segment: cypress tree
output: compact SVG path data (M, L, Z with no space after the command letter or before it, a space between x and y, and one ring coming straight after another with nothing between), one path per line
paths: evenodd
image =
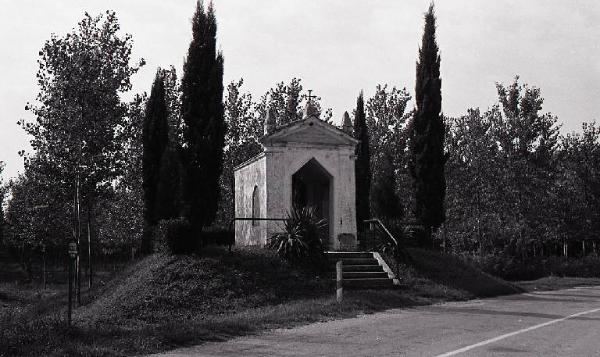
M415 90L416 108L414 114L410 139L411 157L411 174L413 181L415 196L415 218L426 227L426 244L431 238L431 229L439 227L445 220L444 198L446 186L444 172L444 166L446 159L444 153L445 124L441 113L441 99L440 58L435 33L435 19L434 8L431 4L425 16L425 24L421 47L419 51L419 59L416 65L416 81Z
M152 231L151 227L157 223L158 219L156 214L157 208L157 188L159 179L160 163L164 152L168 145L168 113L165 98L165 89L162 71L158 69L146 107L143 125L142 138L143 151L142 158L142 184L144 200L144 229L141 247L142 253L147 254L152 252Z
M219 195L219 178L222 172L224 139L225 132L223 100L223 58L221 53L216 51L216 39L217 25L212 3L205 12L202 2L198 2L195 14L192 20L192 28L193 36L184 65L182 83L182 115L185 126L183 135L184 139L184 201L184 213L192 227L194 233L198 234L204 226L211 224L215 217Z
M370 191L371 179L370 164L369 135L366 120L364 105L363 92L361 91L357 99L357 105L355 113L354 130L354 137L360 141L356 148L355 174L356 186L356 216L358 232L361 233L365 231L365 225L363 221L370 218Z
M163 220L177 218L181 212L181 183L182 171L180 155L181 151L176 143L170 143L169 147L163 153L160 164L159 177L157 188L157 197L156 214L157 220Z

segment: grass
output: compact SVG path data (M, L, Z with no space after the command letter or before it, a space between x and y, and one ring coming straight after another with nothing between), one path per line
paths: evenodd
M534 280L518 282L518 285L525 290L529 292L536 291L545 291L567 289L582 286L600 286L600 278L588 278L550 276Z
M339 304L334 300L334 289L328 275L321 277L310 276L287 265L271 252L260 249L237 249L231 254L215 248L202 257L186 256L152 255L131 265L107 282L86 293L83 300L85 304L74 311L74 327L67 329L64 322L66 299L64 292L52 291L45 296L36 297L33 289L0 290L0 303L13 304L0 315L0 356L66 355L75 356L115 356L151 353L212 341L221 341L237 336L258 333L270 328L291 327L312 322L348 317L394 308L431 304L451 300L463 300L475 297L507 294L520 291L516 286L492 277L453 257L430 251L414 249L410 251L414 259L411 264L402 266L400 289L382 290L346 291L343 303Z

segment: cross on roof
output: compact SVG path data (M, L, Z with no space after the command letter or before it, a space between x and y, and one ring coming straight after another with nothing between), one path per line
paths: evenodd
M308 90L308 101L312 101L312 98L316 98L316 96L312 95L312 91L314 90Z

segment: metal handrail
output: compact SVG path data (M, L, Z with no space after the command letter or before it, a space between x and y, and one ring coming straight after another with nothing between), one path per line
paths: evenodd
M389 239L393 242L397 249L398 248L400 247L398 242L394 237L379 219L375 218L373 218L371 219L365 220L362 222L371 224L372 223L377 223L383 230L387 235Z
M400 267L399 265L403 254L405 258L411 259L407 252L403 249L395 238L391 233L380 220L376 218L371 219L365 220L362 222L371 224L372 223L376 223L386 234L388 238L392 241L394 246L393 253L393 257L396 262L396 278L399 279L400 275Z

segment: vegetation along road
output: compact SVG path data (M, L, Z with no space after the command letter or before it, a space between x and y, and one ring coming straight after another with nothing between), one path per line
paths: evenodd
M355 318L313 324L291 329L280 329L256 336L243 337L220 343L216 342L194 347L181 349L155 356L439 356L600 356L600 331L597 327L600 320L600 285L545 292L536 292L463 302L455 302L409 309L396 309Z

